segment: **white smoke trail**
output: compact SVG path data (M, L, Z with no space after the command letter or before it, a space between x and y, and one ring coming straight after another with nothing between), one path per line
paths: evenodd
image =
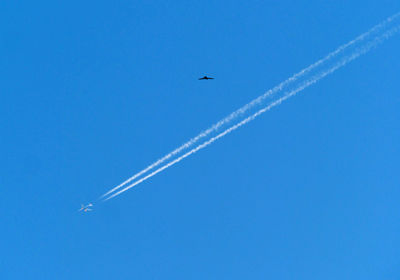
M221 138L242 126L248 123L275 106L280 104L287 99L322 79L323 78L339 69L360 56L366 53L391 36L400 30L400 25L386 32L382 35L377 37L366 45L355 50L352 54L345 57L333 66L317 75L306 81L299 87L284 94L284 96L273 102L259 111L227 129L221 133L198 146L183 155L172 161L146 176L106 198L105 201L110 199L124 192L150 178L162 171L179 162L185 158L208 146L217 140Z
M308 73L329 60L339 55L351 46L366 39L368 37L384 28L395 19L400 16L400 13L397 13L359 36L347 43L339 47L334 51L328 54L328 55L294 75L257 98L232 113L209 128L171 152L166 155L134 175L101 196L102 198L114 192L137 178L158 166L167 160L183 151L184 150L192 146L201 139L206 137L211 133L218 130L222 126L230 122L246 112L256 105L261 103L269 96L281 91L286 87Z

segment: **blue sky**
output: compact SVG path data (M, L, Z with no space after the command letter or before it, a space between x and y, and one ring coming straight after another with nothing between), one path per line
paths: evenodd
M96 206L94 212L84 215L76 212L81 203L89 202L236 109L386 18L400 11L399 1L310 1L213 1L173 1L71 1L59 4L54 1L3 1L0 5L1 96L0 173L0 279L371 279L399 279L400 148L399 111L400 35L395 36L376 49L223 139L117 198ZM213 81L197 81L204 74L216 77Z

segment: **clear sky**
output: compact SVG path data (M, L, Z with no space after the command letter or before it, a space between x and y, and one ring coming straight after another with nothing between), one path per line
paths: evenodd
M93 212L83 215L77 211L81 203L88 203L231 112L386 18L400 11L400 1L371 0L359 1L197 1L70 1L1 1L0 6L1 99L0 106L0 279L336 279L400 279L400 273L400 125L400 83L400 34L242 128L164 172L110 201L95 205ZM197 81L205 74L215 77L214 81Z

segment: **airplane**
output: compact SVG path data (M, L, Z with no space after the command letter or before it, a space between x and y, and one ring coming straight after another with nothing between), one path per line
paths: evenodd
M198 79L201 80L206 80L213 79L215 78L204 76L201 78Z
M89 208L93 206L92 202L91 204L90 202L89 204L85 206L84 204L81 204L81 208L78 210L81 211L83 210L84 212L93 211L93 209Z

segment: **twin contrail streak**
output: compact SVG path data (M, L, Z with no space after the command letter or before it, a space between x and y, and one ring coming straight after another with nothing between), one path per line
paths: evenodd
M144 174L158 166L169 159L192 146L201 139L206 137L211 133L218 130L222 126L248 111L251 108L260 103L269 96L280 91L325 62L337 56L351 46L365 39L375 32L385 27L389 23L393 21L400 14L396 14L370 29L370 30L362 34L353 40L341 46L323 58L289 78L252 101L229 115L209 128L171 152L150 165L114 188L101 196L104 197L112 193Z
M397 26L382 34L373 38L368 42L352 51L350 54L344 55L345 51L357 43L367 39L383 29L384 32L386 26L400 16L400 12L372 28L355 39L345 44L310 66L306 68L254 100L232 113L228 116L165 156L161 158L124 182L106 193L101 197L111 195L104 200L108 200L118 195L139 184L193 154L240 127L255 119L260 115L313 84L355 59L364 54L400 30L400 26ZM201 139L216 131L222 126L242 115L257 105L262 103L267 97L282 91L287 88L281 97L271 102L266 106L255 113L201 144L172 161L166 164L142 178L127 186L126 185L140 176L153 169L172 157L180 153L184 150L192 146ZM344 56L328 68L319 70L319 72L292 89L287 89L292 84L297 80L323 64L340 55ZM121 187L125 187L118 191Z

